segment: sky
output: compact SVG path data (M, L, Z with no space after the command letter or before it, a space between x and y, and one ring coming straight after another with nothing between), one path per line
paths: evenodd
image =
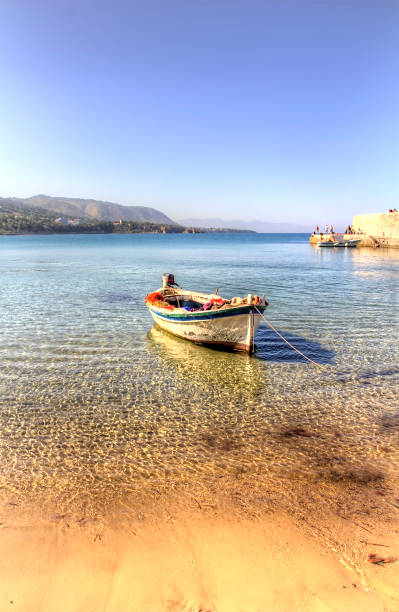
M26 197L40 193L57 196L86 197L128 204L145 205L160 209L173 219L216 217L277 222L347 225L355 213L385 212L399 204L399 0L76 0L0 0L0 196Z

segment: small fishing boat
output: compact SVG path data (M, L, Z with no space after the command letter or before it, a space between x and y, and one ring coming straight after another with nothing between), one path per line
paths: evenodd
M173 334L196 343L224 347L239 351L254 352L254 336L260 323L261 315L268 305L265 296L261 296L249 294L243 298L237 297L230 299L225 299L217 294L208 294L183 289L176 284L172 274L163 274L162 279L162 288L146 296L145 301L156 325Z
M357 245L360 241L360 239L354 239L348 240L350 239L346 240L333 240L321 241L317 242L317 246L326 248L327 247L356 247Z

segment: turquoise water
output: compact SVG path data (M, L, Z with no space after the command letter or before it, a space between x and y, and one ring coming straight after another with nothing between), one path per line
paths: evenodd
M204 496L239 485L248 492L247 503L254 491L266 486L287 509L310 483L324 493L324 503L348 486L352 496L370 485L382 496L395 489L399 459L399 251L378 249L321 250L309 245L306 235L222 234L218 235L0 236L0 387L1 499L3 504L38 505L44 512L74 510L84 505L94 517L130 504L155 488L160 494L180 486ZM257 333L255 357L198 347L155 329L143 301L146 294L160 287L163 272L172 272L181 286L231 296L265 292L270 305L265 314L287 339L328 370L320 370L300 357L263 324Z

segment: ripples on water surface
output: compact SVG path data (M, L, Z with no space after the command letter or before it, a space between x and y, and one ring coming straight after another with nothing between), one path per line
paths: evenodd
M221 494L248 511L274 505L293 511L317 494L318 507L333 505L343 492L352 496L352 508L358 511L356 496L368 489L391 502L397 495L397 469L399 465L399 345L399 251L362 249L325 251L310 246L305 235L258 235L132 236L29 236L0 238L0 305L1 503L28 506L32 501L45 512L73 511L104 517L110 513L134 508L153 496L184 490L205 504ZM160 286L162 272L172 272L183 286L230 296L265 292L271 305L265 314L297 348L328 367L326 372L315 368L289 349L272 331L262 325L257 336L257 353L255 358L191 345L154 328L144 305L144 295Z

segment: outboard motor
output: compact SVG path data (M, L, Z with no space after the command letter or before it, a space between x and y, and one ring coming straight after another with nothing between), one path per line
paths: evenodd
M174 287L174 286L178 287L178 285L175 281L174 276L173 274L166 273L162 275L162 287L165 288L170 287Z

